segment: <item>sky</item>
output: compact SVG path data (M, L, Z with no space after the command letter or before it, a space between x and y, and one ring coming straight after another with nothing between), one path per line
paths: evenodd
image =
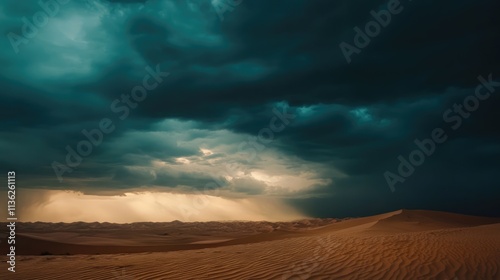
M403 208L437 210L500 217L500 141L499 116L500 67L498 1L429 1L213 0L64 0L20 1L8 0L0 2L0 99L0 169L5 182L9 171L15 171L17 211L23 221L99 221L122 222L140 221L287 220L314 217L365 216ZM1 207L0 214L6 215L6 207Z

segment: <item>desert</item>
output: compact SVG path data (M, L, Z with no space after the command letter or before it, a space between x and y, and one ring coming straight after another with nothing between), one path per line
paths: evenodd
M6 270L0 271L2 279L182 279L427 279L500 279L500 219L421 210L399 210L393 212L366 217L343 219L308 219L290 222L245 222L241 221L184 223L179 221L164 223L142 223L122 224L100 223L23 223L19 225L17 241L17 259L16 272L8 275ZM7 251L6 242L1 242L2 250Z

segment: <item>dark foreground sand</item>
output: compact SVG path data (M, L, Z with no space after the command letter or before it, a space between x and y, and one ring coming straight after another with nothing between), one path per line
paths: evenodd
M58 224L39 223L19 225L17 240L17 254L16 273L8 272L5 261L0 271L0 279L119 279L123 280L156 279L461 279L500 279L500 220L430 211L410 210L401 210L369 217L344 220L327 219L323 220L317 219L286 223L251 222L203 223L139 223L124 225L88 223ZM1 252L7 251L4 239L0 245Z

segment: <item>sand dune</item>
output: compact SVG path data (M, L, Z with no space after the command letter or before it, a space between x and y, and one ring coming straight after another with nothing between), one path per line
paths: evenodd
M179 236L164 239L165 244L161 244L162 237L156 231L149 234L139 229L115 232L119 238L113 239L112 226L104 231L94 226L99 243L92 239L92 231L73 229L67 232L40 232L24 233L19 240L19 248L25 244L24 253L33 253L33 255L18 256L17 272L8 274L7 270L0 271L0 279L120 279L124 280L157 279L390 279L500 279L500 220L432 211L400 210L384 214L339 221L332 219L322 222L303 222L298 226L291 223L267 223L258 230L250 231L247 227L259 228L255 223L240 223L237 227L222 223L212 228L209 235L203 235L203 224L198 224L199 233L185 232L186 238L180 241ZM69 252L76 255L40 256L38 252L48 248L56 253ZM73 238L79 244L69 244Z

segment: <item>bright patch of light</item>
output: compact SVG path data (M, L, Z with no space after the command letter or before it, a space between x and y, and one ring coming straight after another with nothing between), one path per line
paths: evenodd
M271 184L279 182L280 178L280 176L271 176L261 172L251 172L251 176L258 180L266 183Z
M179 157L181 158L176 158L176 162L184 164L188 164L192 162L188 159L183 157Z
M126 193L122 195L91 195L70 191L38 190L31 189L22 193L20 202L26 207L20 208L19 218L26 222L44 221L49 222L111 222L124 223L149 221L154 222L162 222L175 220L188 221L246 220L266 220L270 221L291 220L305 218L303 214L288 206L278 199L261 197L234 199L198 194L178 194L163 192L156 192ZM0 213L6 216L6 209ZM37 203L26 203L29 201Z
M208 156L214 154L211 150L202 148L200 148L200 150L203 154L204 156Z

